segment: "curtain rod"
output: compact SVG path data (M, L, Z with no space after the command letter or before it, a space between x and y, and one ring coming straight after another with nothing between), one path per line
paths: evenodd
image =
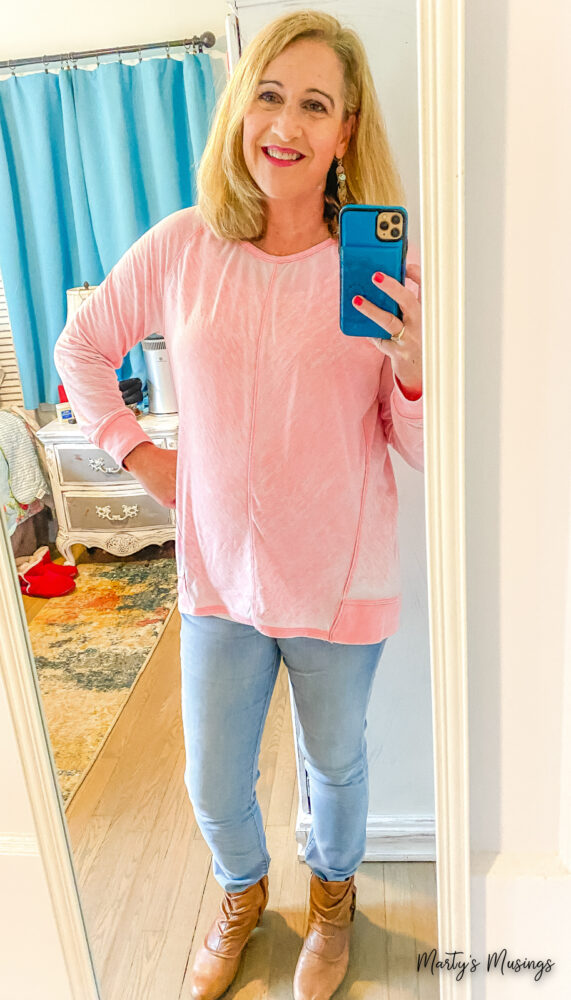
M55 55L0 61L0 69L13 69L19 66L43 63L46 68L44 72L48 72L47 63L59 62L63 65L64 59L69 66L70 59L73 64L79 59L98 57L102 55L117 55L121 53L134 52L140 53L144 50L160 48L166 48L169 57L169 48L197 46L202 53L202 46L209 48L215 45L216 39L212 32L206 31L200 36L193 36L192 38L174 41L127 46L121 46L112 48L78 52L63 53Z

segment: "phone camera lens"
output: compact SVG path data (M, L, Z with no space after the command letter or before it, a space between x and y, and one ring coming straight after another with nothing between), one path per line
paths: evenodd
M391 236L395 237L395 238L399 236L400 234L400 230L396 227L391 230Z
M380 222L380 226L379 228L384 231L388 229L389 223L386 221L384 220Z
M400 216L395 214L391 218L391 222L398 225L401 221L401 217Z

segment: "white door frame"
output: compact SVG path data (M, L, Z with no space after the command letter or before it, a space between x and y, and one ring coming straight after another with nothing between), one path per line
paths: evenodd
M455 949L470 952L470 879L465 534L464 350L464 0L417 0L419 85L422 295L424 332L425 496L435 781L438 932L440 952ZM68 971L71 995L78 1000L104 1000L99 993L77 887L63 805L43 715L31 647L8 534L3 521L0 531L0 675L6 690L37 833L37 848L42 857ZM441 976L441 1000L470 999L470 984ZM0 842L9 845L18 839L0 834Z
M470 853L465 485L465 190L464 105L465 101L464 0L417 0L419 81L422 293L424 334L423 355L425 407L425 493L436 826L436 855L439 953L456 950L470 954ZM440 976L440 1000L471 999L471 983Z

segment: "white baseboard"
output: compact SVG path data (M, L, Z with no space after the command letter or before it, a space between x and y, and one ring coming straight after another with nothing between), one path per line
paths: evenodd
M436 861L435 816L431 815L380 816L370 815L367 820L365 861ZM298 843L298 858L304 861L306 844L311 824L311 814L303 811L300 805L296 822L296 839Z

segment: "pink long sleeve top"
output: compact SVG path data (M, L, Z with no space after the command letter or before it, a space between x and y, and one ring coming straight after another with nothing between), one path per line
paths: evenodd
M55 362L82 432L119 463L136 445L149 439L131 410L124 405L115 375L129 349L156 331L164 334L178 402L179 422L176 500L176 548L179 608L184 613L230 617L272 637L307 636L342 643L375 643L397 631L401 606L396 487L389 444L415 469L423 470L423 399L407 400L394 377L391 361L369 339L345 336L339 328L339 262L337 242L332 237L309 249L286 256L270 255L248 242L219 239L205 223L196 206L170 214L134 243L65 327L55 346ZM409 246L408 260L419 260L416 248Z

